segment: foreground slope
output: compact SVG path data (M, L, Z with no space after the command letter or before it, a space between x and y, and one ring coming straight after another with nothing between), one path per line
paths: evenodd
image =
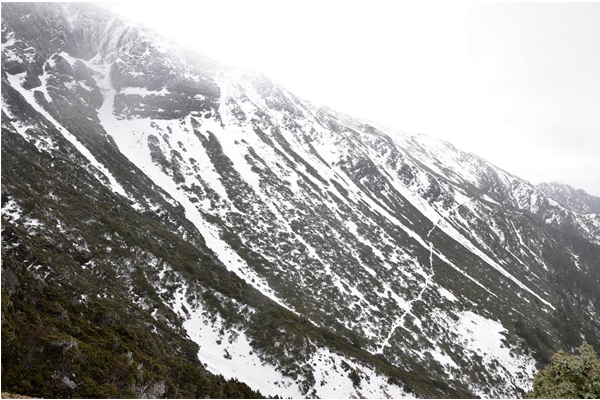
M598 345L600 216L565 205L538 188L448 143L362 122L303 101L259 74L246 74L185 51L152 33L88 5L5 4L2 9L3 231L3 289L24 304L25 293L18 289L24 279L50 280L49 287L61 287L63 280L80 289L72 295L133 308L146 320L151 341L168 334L186 346L200 345L189 361L205 363L208 371L240 380L264 394L329 397L366 396L514 396L529 388L536 364L544 363L555 349L578 345L582 337ZM8 252L13 231L32 241L27 258ZM80 390L82 381L48 369L60 390ZM65 334L77 342L83 338L54 325L46 335ZM73 269L67 269L47 253L68 256ZM81 269L95 278L85 285L78 283ZM35 173L22 173L28 164L36 165ZM37 271L47 267L55 271L53 276ZM36 312L49 313L36 302ZM4 269L13 278L5 284ZM167 352L155 357L178 357Z

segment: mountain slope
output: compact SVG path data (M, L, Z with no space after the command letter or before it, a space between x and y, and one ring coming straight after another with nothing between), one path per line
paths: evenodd
M550 183L541 183L538 188L550 197L562 205L575 211L583 214L600 213L600 198L589 194L581 189L576 189L568 185L552 182Z
M185 51L153 33L91 6L71 4L2 4L3 235L11 227L55 244L73 242L87 261L79 267L101 276L81 294L89 296L111 287L119 304L132 304L154 325L166 319L169 333L200 345L197 357L211 372L240 380L264 394L329 397L364 396L515 396L529 387L536 363L544 363L556 348L578 345L582 337L597 345L599 295L600 217L563 205L543 191L473 155L464 153L445 142L362 122L302 100L260 75L241 72ZM57 182L76 191L63 199L50 190L31 191L40 182ZM25 161L43 158L50 160L32 174L7 173ZM104 221L107 195L120 205L115 218L129 217L115 230L115 221ZM11 272L34 260L14 258L2 266ZM79 202L90 197L102 208L80 208ZM73 284L77 274L62 269L58 275ZM58 163L69 163L71 169L59 173ZM87 177L87 186L79 185L77 174ZM97 233L84 235L88 225L97 227ZM3 283L12 297L16 291Z

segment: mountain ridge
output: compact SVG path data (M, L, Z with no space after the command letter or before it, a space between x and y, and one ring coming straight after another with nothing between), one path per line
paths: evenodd
M537 186L549 196L562 205L576 211L583 213L600 213L600 197L592 195L581 189L577 189L567 184L555 182L543 182Z

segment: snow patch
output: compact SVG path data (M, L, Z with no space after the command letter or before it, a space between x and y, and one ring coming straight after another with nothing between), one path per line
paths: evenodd
M461 313L456 327L456 331L466 349L481 356L487 365L499 364L501 367L500 374L505 376L507 382L513 381L516 385L524 390L528 390L532 387L533 377L536 371L535 360L530 356L518 354L505 343L507 330L499 322L485 318L477 314L470 311L466 311Z
M160 96L169 94L170 92L167 91L165 87L160 90L156 91L152 91L145 88L137 87L125 87L125 88L120 89L119 94L132 95L136 95L144 97L149 96L155 95L159 95Z

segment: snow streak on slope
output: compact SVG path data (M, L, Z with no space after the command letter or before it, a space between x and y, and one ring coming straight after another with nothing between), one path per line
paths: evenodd
M97 161L96 159L86 147L72 134L57 121L45 110L37 102L32 92L22 88L21 81L25 73L17 75L8 75L9 83L10 81L12 87L18 91L28 102L38 112L57 128L66 139L73 144L78 151L89 161L92 166L98 170L109 180L111 189L115 192L125 197L129 198L126 192L104 165Z
M433 266L433 256L434 252L432 243L429 243L430 251L430 273L426 276L426 280L417 296L408 302L408 306L393 325L388 335L378 348L377 353L381 354L386 346L390 346L390 341L392 337L396 332L398 328L405 328L404 322L405 318L408 314L412 314L412 308L414 303L417 302L422 301L424 292L428 289L432 282L435 272ZM413 315L416 321L420 321L417 317Z
M503 275L534 296L547 305L550 309L555 310L554 306L540 296L524 284L473 244L448 223L447 217L466 203L462 203L450 210L448 210L446 215L442 215L421 198L416 196L399 181L397 177L392 175L392 181L394 189L398 190L406 199L434 224L434 228L437 227L443 231L474 254L498 271Z
M206 221L196 207L169 176L168 176L151 160L150 153L139 151L140 141L145 141L147 133L156 131L151 125L152 121L148 119L128 120L117 120L113 113L114 99L116 92L111 86L109 72L110 65L97 64L98 58L86 64L98 73L97 82L103 90L105 97L103 104L98 113L100 119L105 129L115 140L120 150L129 160L142 169L153 182L168 193L185 209L187 218L193 223L203 236L209 248L214 251L222 262L230 269L275 302L289 309L287 305L275 295L263 279L258 276L246 264L224 241L220 239L219 234L213 226ZM220 184L215 179L212 186L218 189ZM140 137L135 136L136 131Z

